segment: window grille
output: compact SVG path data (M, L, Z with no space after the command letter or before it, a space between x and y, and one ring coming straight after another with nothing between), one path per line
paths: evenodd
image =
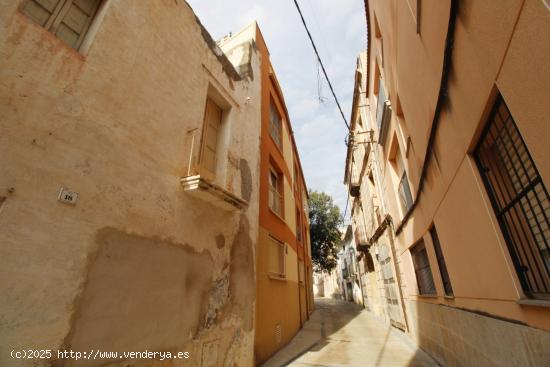
M430 228L430 232L434 247L441 276L444 288L445 294L447 296L453 296L453 291L445 260L441 247L438 235L435 227Z
M479 170L493 207L525 295L535 298L550 298L550 197L510 112L501 96L499 95L474 153Z
M78 49L82 43L83 39L89 28L101 1L99 0L26 0L21 3L20 11L34 21L46 29L54 34L73 48Z
M427 253L423 240L422 240L411 249L411 253L413 261L419 292L422 295L431 295L436 294L436 291L434 283L431 269Z

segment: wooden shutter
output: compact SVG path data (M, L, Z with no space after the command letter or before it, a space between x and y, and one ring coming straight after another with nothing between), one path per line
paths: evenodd
M21 7L21 11L33 20L64 41L71 47L76 49L80 46L98 8L101 0L26 0Z
M58 14L62 6L65 4L66 0L25 0L21 6L20 11L26 15L34 21L44 27L49 28L53 21L54 16Z
M286 277L285 258L285 249L286 245L270 236L269 238L268 257L268 270L270 274L280 277Z
M222 111L211 99L207 99L204 124L202 145L201 148L201 156L200 160L201 172L207 178L213 179L215 175L217 159L216 160L218 141L219 132L221 125Z
M58 37L64 41L70 46L77 49L80 45L86 32L87 31L100 2L100 0L73 0L66 2L61 11L59 16L57 17L52 26L52 32Z

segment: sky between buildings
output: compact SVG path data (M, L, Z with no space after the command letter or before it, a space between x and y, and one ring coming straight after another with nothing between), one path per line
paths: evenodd
M230 32L234 33L255 20L259 24L269 49L272 61L286 101L307 184L309 189L325 192L333 197L338 206L344 211L347 195L343 182L346 147L344 141L347 131L327 84L318 65L311 45L292 0L187 0L214 39L219 39ZM358 0L298 0L300 6L346 117L350 119L356 57L366 46L366 28L363 2ZM319 103L319 93L325 102ZM318 79L322 83L320 89Z

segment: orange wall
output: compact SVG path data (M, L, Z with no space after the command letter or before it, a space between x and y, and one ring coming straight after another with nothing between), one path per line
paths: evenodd
M262 58L261 73L262 94L261 99L262 123L261 130L260 196L260 232L257 251L257 285L255 351L256 363L261 363L290 341L306 319L313 308L311 302L311 258L306 253L305 246L309 244L308 219L303 211L302 196L305 185L297 151L292 135L292 130L283 97L275 75L270 75L271 65L269 61L269 52L258 28L256 43ZM268 181L270 161L274 162L290 185L292 196L284 196L285 206L291 205L291 209L298 213L302 227L302 242L298 241L292 229L297 223L288 223L282 218L273 213L268 207L269 185ZM288 244L287 273L294 274L283 280L270 278L268 274L268 234ZM285 149L281 150L272 139L269 132L270 100L273 100L279 112L292 147L292 161L285 161ZM304 285L298 284L298 263L299 259L304 260ZM281 341L277 343L275 329L279 324L282 330ZM298 168L299 177L293 179L295 161ZM283 144L288 144L282 134ZM298 190L294 189L298 184Z
M479 173L471 154L499 90L502 95L524 139L547 188L550 187L550 156L548 152L550 129L545 119L549 112L550 82L547 65L550 59L550 44L546 38L550 24L547 10L541 2L510 1L505 8L498 0L459 2L460 9L456 24L452 63L448 88L449 102L444 105L435 142L435 158L431 161L421 199L411 218L397 239L397 248L406 285L405 297L412 301L438 303L465 309L483 311L499 317L516 320L541 329L550 330L550 314L547 307L519 304L520 300L526 297L522 290L502 233ZM404 114L398 118L393 114L384 148L378 145L386 204L396 224L403 216L398 199L396 178L388 161L389 148L400 124L411 140L409 156L404 159L412 193L415 198L438 92L449 13L450 1L428 0L422 2L420 33L416 34L416 25L406 1L391 2L377 0L370 1L372 32L377 22L380 26L382 42L373 37L370 50L370 121L376 121L376 97L374 92L376 64L380 67L391 103L395 107L398 95ZM409 248L420 239L424 237L439 297L433 298L418 296ZM444 298L437 263L428 232L432 223L436 226L454 291L454 299Z

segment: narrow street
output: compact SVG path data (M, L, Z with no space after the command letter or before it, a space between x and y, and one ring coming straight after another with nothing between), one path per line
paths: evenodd
M316 298L315 303L316 310L303 328L289 344L264 364L264 367L271 367L287 365L300 367L311 366L359 366L363 367L386 366L438 366L438 364L424 352L416 347L405 335L401 334L398 330L385 325L371 313L351 302L326 298Z

